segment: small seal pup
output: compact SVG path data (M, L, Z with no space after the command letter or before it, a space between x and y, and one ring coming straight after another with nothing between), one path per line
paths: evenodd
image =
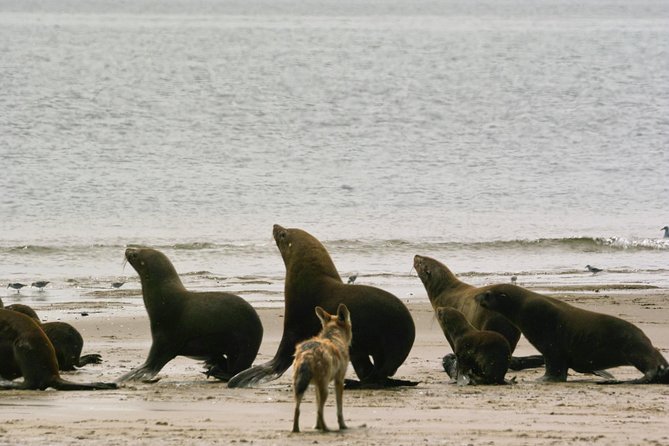
M281 341L274 358L267 363L255 366L238 374L229 381L229 387L244 387L278 378L292 365L296 344L317 334L320 328L318 320L314 315L314 307L320 306L329 312L335 312L339 303L344 303L350 311L353 324L353 343L350 349L350 359L360 383L347 381L347 387L357 386L374 388L416 384L418 383L391 378L409 354L415 338L415 326L409 310L397 297L381 289L369 286L343 283L327 250L315 237L302 230L274 225L273 235L286 267L284 328Z
M655 347L641 329L620 318L575 307L563 301L526 290L518 293L518 287L504 284L495 286L484 291L475 298L481 306L504 315L520 329L529 342L543 354L545 359L545 375L540 379L551 382L562 382L567 380L567 372L569 368L582 373L592 373L618 366L630 365L635 367L645 375L628 383L669 383L669 365L667 361Z
M297 344L293 366L293 385L296 404L292 432L299 432L300 405L305 392L311 382L316 386L317 418L316 429L323 431L328 431L323 416L324 405L327 398L329 382L334 380L337 409L337 418L340 431L347 428L344 421L343 412L343 401L344 381L349 360L349 348L352 337L352 330L350 313L344 304L339 304L336 315L329 314L319 306L315 307L315 312L322 325L322 329L318 335Z
M81 355L84 342L83 338L76 328L67 323L58 321L42 323L37 314L31 307L23 304L13 304L6 307L6 309L22 313L30 317L38 323L51 342L55 350L59 368L59 370L66 371L71 371L89 364L98 364L102 362L101 354L93 354Z
M506 318L492 311L481 307L475 300L476 296L490 287L476 287L461 281L442 263L430 257L415 255L414 260L414 267L426 290L429 299L435 312L440 307L451 307L461 312L469 323L479 330L486 330L498 332L508 341L512 354L520 338L520 330ZM544 366L544 360L539 354L525 357L511 357L509 368L513 370L519 370ZM453 360L452 355L446 355L443 360L444 368L450 377L451 364ZM452 350L455 351L454 343L449 334L445 332L446 337Z
M44 332L33 319L23 314L5 309L0 309L0 377L6 380L11 380L23 375L23 382L0 381L0 389L22 389L43 390L50 387L59 390L104 390L117 388L116 383L76 383L61 378L58 371L58 366L54 348Z
M250 366L255 358L262 340L263 328L258 314L248 302L236 295L223 292L191 292L184 287L172 263L162 252L151 248L128 248L124 256L137 272L141 280L143 298L150 322L152 344L145 363L122 376L119 381L137 380L150 382L168 362L177 356L185 356L204 361L208 375L224 381Z
M454 344L457 379L458 384L507 384L504 378L508 369L511 353L508 341L499 333L487 330L479 330L469 323L461 312L449 307L438 307L436 312L440 324L444 333L448 333Z

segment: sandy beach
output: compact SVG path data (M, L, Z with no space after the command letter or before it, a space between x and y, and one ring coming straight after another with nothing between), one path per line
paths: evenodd
M375 445L401 444L512 445L595 444L654 445L669 444L669 387L660 385L597 386L595 377L571 373L567 383L544 384L534 381L544 373L542 369L507 373L507 378L516 377L516 385L461 387L451 383L441 367L441 356L451 351L426 299L407 303L417 326L416 342L407 360L395 376L420 381L417 387L382 390L351 390L344 393L344 415L350 429L343 432L320 433L313 430L315 411L313 388L308 391L302 410L302 434L291 434L293 403L290 370L278 380L253 389L228 389L225 384L206 379L198 362L185 358L174 359L160 373L161 380L155 384L131 383L112 391L79 392L45 391L5 391L0 394L0 445L142 444L352 444ZM95 297L88 302L34 305L43 320L63 320L77 327L85 338L84 353L101 353L105 362L62 375L73 381L111 381L144 361L150 345L148 320L141 308L101 305ZM666 357L669 352L669 295L666 291L614 290L594 292L551 292L578 306L623 317L641 327ZM256 364L272 358L281 336L283 308L257 308L266 331ZM641 375L630 366L609 370L619 379L631 379ZM325 416L330 428L337 429L333 395L327 401ZM533 354L536 350L522 337L515 354ZM81 307L87 308L88 316L81 316ZM347 375L355 377L351 366Z

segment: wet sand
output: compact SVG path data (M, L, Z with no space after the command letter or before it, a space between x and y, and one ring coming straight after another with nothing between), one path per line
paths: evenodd
M110 445L173 444L353 444L370 445L411 444L486 445L631 444L669 445L669 385L635 385L597 386L598 378L571 372L568 383L546 384L535 382L544 370L509 371L507 378L516 377L517 385L457 387L441 369L441 357L451 351L426 299L407 303L417 325L416 341L408 359L395 376L420 381L417 387L382 390L351 390L344 393L344 413L349 429L343 432L320 433L314 430L315 408L313 388L308 391L302 409L301 434L291 434L293 407L290 369L282 378L254 389L228 389L225 384L206 379L198 362L184 357L173 360L159 373L160 381L154 384L132 383L112 391L79 392L39 391L0 391L0 445L38 445L106 444ZM85 338L84 353L101 353L105 362L62 374L73 381L112 381L144 361L150 345L149 321L143 312L123 304L111 306L99 303L99 296L88 302L73 304L44 304L35 307L43 320L63 320L76 326ZM669 293L665 291L624 290L594 293L550 292L576 305L622 317L640 326L665 356L669 356ZM266 332L256 363L271 359L278 345L283 324L282 308L258 308ZM331 393L325 408L326 423L333 429L337 428L334 399ZM610 370L618 379L634 379L641 374L630 366ZM523 337L516 351L516 355L535 354L534 349ZM85 308L89 316L82 316L79 307ZM349 365L348 377L356 377Z

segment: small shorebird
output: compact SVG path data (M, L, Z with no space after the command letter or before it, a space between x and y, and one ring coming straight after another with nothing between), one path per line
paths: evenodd
M664 233L663 237L665 238L669 238L669 226L664 226L664 227L660 229L664 231Z
M358 277L358 273L353 273L352 275L348 277L348 284L353 284L357 278Z
M110 285L114 288L117 289L124 285L127 282L114 282Z
M517 276L515 275L513 276L511 276L510 280L513 285L514 283L514 286L517 282Z
M20 294L20 289L26 286L25 284L19 283L9 283L7 286L7 288L12 288L16 290L18 294L19 292Z
M38 288L39 291L43 291L44 287L51 282L47 281L36 281L31 284L32 287Z
M586 269L594 274L596 274L604 270L601 269L596 267L594 267L590 265L586 265Z

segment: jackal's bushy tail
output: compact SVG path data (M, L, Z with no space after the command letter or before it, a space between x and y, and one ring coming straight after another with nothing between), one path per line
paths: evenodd
M296 395L300 395L304 393L308 387L311 380L313 376L311 368L307 362L303 362L296 371L296 375L294 391Z

